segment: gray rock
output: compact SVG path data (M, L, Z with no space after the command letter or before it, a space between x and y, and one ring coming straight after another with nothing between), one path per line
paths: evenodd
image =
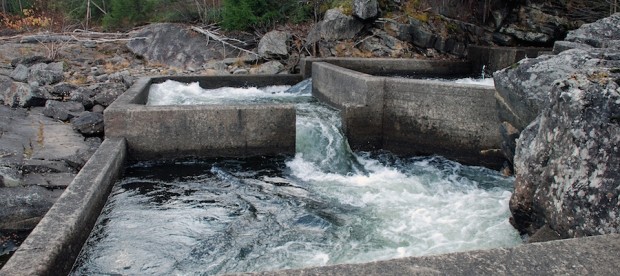
M209 60L226 58L225 53L229 56L237 56L240 51L230 48L223 49L222 43L208 43L206 36L191 30L189 26L171 23L160 23L158 24L152 24L132 33L133 40L127 43L127 47L135 54L143 57L147 60L153 62L159 62L170 66L182 68L199 68Z
M545 33L532 31L529 29L522 29L515 25L511 25L501 29L501 33L514 37L519 40L530 43L540 45L546 45L554 42L556 38L551 35Z
M40 186L50 188L65 188L72 182L76 175L77 174L71 173L32 173L34 174L29 174L24 177L23 181L25 186Z
M338 9L330 9L325 14L323 21L316 24L308 36L306 43L311 44L317 42L321 39L328 41L333 41L337 40L350 39L354 38L363 28L363 23L355 19L354 17L345 15Z
M413 24L411 29L412 41L413 44L419 47L426 48L430 48L436 45L435 44L436 37L432 32L422 25L421 24L417 25Z
M85 108L85 109L89 109L93 107L95 105L93 97L97 94L91 89L87 87L80 87L76 90L72 91L70 95L69 96L69 100L78 102L82 104Z
M501 151L504 156L511 164L513 163L516 145L516 142L519 137L520 133L518 129L517 129L508 122L503 122L500 126L500 134L502 138Z
M5 187L17 187L22 185L21 176L21 174L17 168L12 166L0 165L0 188Z
M515 15L518 18L512 23L499 29L501 33L512 36L521 41L531 45L536 45L545 46L550 45L555 41L563 38L571 26L570 20L558 14L557 9L550 11L545 6L544 2L539 3L528 1L518 9Z
M0 229L33 229L54 203L58 197L62 194L63 190L51 190L37 186L28 186L30 187L8 188L0 189L0 215Z
M21 166L22 173L26 174L37 173L67 173L71 172L71 173L75 172L72 168L67 165L64 161L60 160L52 160L32 159L24 160Z
M13 81L11 78L6 76L0 75L0 104L3 104L4 102L4 97L6 93L7 92L8 92L12 85Z
M517 44L515 39L513 36L497 32L494 32L492 36L492 41L500 46L514 46Z
M39 63L31 66L28 78L29 81L34 81L42 85L46 85L55 84L63 80L64 76L64 63L60 62L48 63L50 64L43 63Z
M576 42L564 41L557 41L554 43L553 52L554 54L558 54L564 51L572 49L578 49L585 50L593 48L592 46L585 44Z
M21 57L13 59L11 62L11 66L16 67L20 64L24 65L27 67L29 67L35 64L40 63L49 63L53 61L47 57L34 55L34 56Z
M259 66L257 73L260 74L276 74L284 70L284 65L281 63L277 61L271 61L263 64Z
M77 90L78 88L77 86L69 83L64 82L54 85L53 87L50 91L50 93L54 96L60 97L62 98L69 97L73 91Z
M620 33L618 29L620 25L620 13L616 13L609 17L601 19L593 23L583 25L578 29L568 32L565 39L567 41L580 43L589 45L594 47L601 48L610 47L609 41L620 40Z
M13 80L21 82L26 82L28 79L30 73L30 69L26 66L22 64L18 64L15 68L11 73L10 76Z
M72 101L64 102L53 100L48 100L45 105L45 109L43 110L43 114L48 117L63 121L67 121L74 117L75 117L84 111L84 106L80 103Z
M227 66L235 63L239 61L238 60L237 58L228 58L222 61L210 61L205 65L205 69L213 69L219 71L223 71L227 70Z
M105 109L105 107L101 105L96 105L92 107L91 112L98 113L104 114L103 113Z
M47 91L36 87L32 87L31 85L19 82L13 82L11 86L4 94L4 104L13 107L22 107L43 106L47 100L52 97L45 92Z
M77 117L71 120L74 129L85 136L98 136L103 135L104 131L104 124L103 115L99 113L95 113L86 111L81 114Z
M288 57L289 53L289 43L291 36L289 33L280 31L271 31L264 35L260 40L258 46L258 54L262 57L268 59L279 59Z
M109 106L118 96L125 92L125 85L120 83L104 83L106 84L99 85L95 87L91 87L89 88L97 94L93 97L95 105L96 103L105 107Z
M240 68L242 69L238 69L234 70L233 75L245 75L249 74L249 71L246 69Z
M604 49L595 49L588 51L573 49L561 53L556 56L549 56L545 55L531 59L524 59L517 64L494 73L495 86L500 98L500 120L509 122L520 131L532 122L548 102L548 94L552 87L555 80L564 79L575 72L589 68L603 67L608 68L620 68L620 60L613 60Z
M620 78L620 74L614 74L604 69L600 69L597 74L586 70L571 75L555 82L549 95L549 103L538 118L524 130L518 142L515 157L516 178L515 191L509 204L514 218L514 225L520 230L531 234L546 224L563 238L587 236L620 232L620 207L617 202L620 195L618 183L620 176L620 89L615 80Z
M376 17L378 14L378 4L376 0L354 0L353 3L353 9L354 15L358 17L363 20Z

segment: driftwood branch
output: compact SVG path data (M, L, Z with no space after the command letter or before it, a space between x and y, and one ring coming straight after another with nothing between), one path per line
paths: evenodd
M207 36L208 39L212 39L220 42L224 45L252 55L258 56L258 54L236 46L228 42L227 41L227 40L239 42L243 43L244 42L235 39L231 39L226 37L221 36L215 33L205 29L193 26L191 29L206 36Z
M0 41L17 41L20 43L65 43L65 44L73 42L91 42L100 43L122 41L128 41L140 39L146 39L146 37L132 37L127 33L108 33L92 32L78 29L71 32L56 33L46 32L34 34L23 35L19 35L8 37L0 37Z

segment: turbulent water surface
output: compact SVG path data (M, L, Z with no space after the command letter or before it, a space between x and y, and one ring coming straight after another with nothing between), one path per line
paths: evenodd
M111 274L203 275L296 268L343 263L355 263L392 258L517 245L521 242L519 234L510 226L508 205L513 179L500 176L497 172L478 167L469 167L438 157L399 158L388 152L367 153L351 152L340 130L339 116L337 112L312 100L307 82L281 92L260 90L266 96L284 94L297 102L297 152L295 156L261 157L243 159L181 160L155 163L149 162L134 164L128 167L124 178L115 185L101 216L74 268L74 275ZM180 103L178 99L163 104Z

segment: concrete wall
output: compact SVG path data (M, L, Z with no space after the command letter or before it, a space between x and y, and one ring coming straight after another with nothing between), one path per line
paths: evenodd
M502 165L502 157L493 149L498 149L501 142L493 88L474 85L449 83L436 81L391 78L385 81L385 91L383 121L383 148L395 152L406 155L437 154L453 158L465 163L495 167Z
M531 58L550 52L551 48L520 47L506 47L484 46L472 46L474 45L468 47L468 54L467 58L472 62L472 70L475 72L481 72L484 65L486 73L496 71L511 66L521 60L528 57Z
M291 104L231 105L177 106L145 106L149 84L160 82L171 78L145 78L140 80L105 110L106 138L123 137L127 140L130 156L134 159L155 159L191 156L206 157L230 157L260 155L293 154L295 149L295 107ZM291 85L301 81L300 76L266 76L247 76L181 77L172 79L184 82L198 81L205 88L228 86L236 87L287 84Z
M341 110L344 130L352 148L358 150L385 149L405 155L418 155L439 154L469 164L482 165L495 168L502 165L503 160L498 150L501 142L496 109L495 90L484 86L461 84L450 84L434 81L401 78L373 76L337 66L331 63L313 62L313 96Z
M120 173L126 157L126 148L125 139L106 139L40 222L0 271L0 275L67 275L95 223L113 185Z
M309 276L334 275L364 275L368 276L411 275L617 275L620 270L620 265L617 261L620 257L620 234L609 235L522 245L512 248L502 248L445 254L432 256L412 257L388 260L359 264L346 264L323 267L317 267L294 270L274 271L250 274L253 275L273 275L278 276L301 275Z
M472 71L471 63L467 61L452 61L430 60L398 59L392 58L309 58L301 60L301 73L304 78L311 78L313 73L312 66L313 62L320 62L329 63L341 67L364 73L371 75L381 76L406 75L424 77L432 76L435 77L444 77L467 76L471 75Z
M375 150L381 148L382 144L382 138L383 86L384 78L377 77L336 66L328 63L313 63L313 96L321 101L329 104L341 110L342 116L343 129L353 149Z

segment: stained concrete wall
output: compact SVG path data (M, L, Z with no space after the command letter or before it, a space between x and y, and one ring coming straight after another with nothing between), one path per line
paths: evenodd
M408 79L392 79L385 80L385 91L383 121L383 148L401 154L437 154L454 158L464 163L483 165L489 167L502 166L502 157L494 150L499 148L501 141L498 125L494 88L475 85L448 83L444 82Z
M293 154L295 149L295 119L296 114L294 104L229 105L161 106L145 106L149 85L171 78L144 78L140 80L106 109L104 115L106 130L106 138L117 137L124 137L127 141L131 158L141 160L170 158L191 156L204 157L232 157L262 155ZM203 88L258 86L285 84L291 85L301 81L300 76L285 75L267 76L240 76L186 77L172 78L182 82L191 82L198 81Z
M0 271L0 275L14 276L19 275L67 275L95 223L113 185L120 173L126 157L126 147L125 140L121 138L105 140L68 187L15 253Z
M344 130L352 148L358 150L385 149L405 155L416 155L439 154L469 164L482 165L495 168L502 165L503 161L499 151L501 140L499 132L494 89L482 86L402 78L373 76L337 66L331 63L313 62L313 96L341 110Z

